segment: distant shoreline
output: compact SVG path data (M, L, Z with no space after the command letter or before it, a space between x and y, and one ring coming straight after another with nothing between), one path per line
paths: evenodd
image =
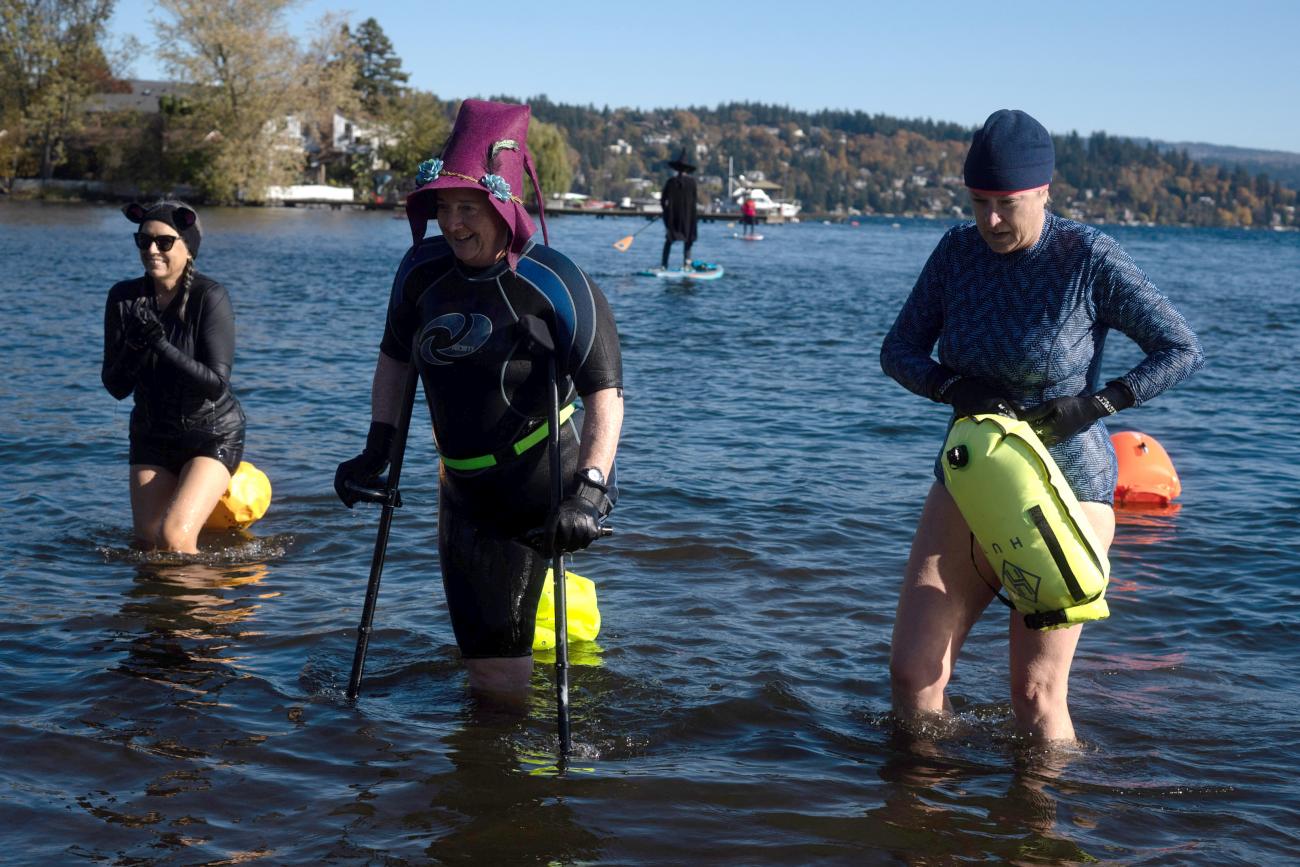
M86 188L103 182L54 181L58 188L37 193L21 192L16 194L0 191L0 206L12 202L79 205L92 204L117 204L166 196L186 199L186 193L175 191L162 193L133 191L123 186L92 191ZM767 221L760 215L759 222L769 227L814 223L850 224L862 221L893 221L904 220L956 223L972 221L972 217L925 213L903 213L847 214L803 212L797 220ZM306 209L372 211L396 211L402 208L399 202L298 202L294 203L253 203L207 207L220 207L272 209ZM1234 229L1251 232L1300 232L1300 226L1250 226L1206 227L1186 223L1128 222L1090 219L1080 221L1095 226L1109 226L1200 229L1211 228ZM548 216L594 217L598 219L640 219L650 221L658 218L659 214L623 209L549 208L545 209ZM699 218L702 222L740 223L741 213L700 211ZM73 185L84 187L79 192Z

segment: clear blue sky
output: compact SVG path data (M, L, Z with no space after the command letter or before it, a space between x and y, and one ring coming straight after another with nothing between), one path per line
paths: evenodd
M291 32L305 37L326 11L348 12L353 23L374 16L391 40L414 86L446 98L507 94L522 97L544 93L557 102L650 108L758 101L804 109L839 108L976 125L997 108L1024 108L1057 134L1073 130L1300 152L1300 3L1293 0L1069 0L978 2L947 0L828 2L809 0L673 3L690 14L651 10L650 4L608 0L502 0L482 4L405 0L302 0L289 16ZM167 78L153 54L157 44L149 21L160 15L153 0L118 0L112 29L137 36L145 49L133 66L137 78Z

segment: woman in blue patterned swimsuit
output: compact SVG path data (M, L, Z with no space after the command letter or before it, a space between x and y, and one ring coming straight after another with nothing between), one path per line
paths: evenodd
M1050 214L1046 208L1055 159L1050 134L1023 111L995 111L975 134L963 169L977 222L948 230L932 253L881 349L883 371L913 392L953 407L954 417L989 411L1020 416L1037 430L1072 487L1101 542L1109 548L1114 535L1113 495L1118 467L1102 417L1147 402L1203 365L1202 348L1186 321L1112 238L1093 228ZM971 541L970 531L936 469L936 478L925 503L905 571L892 638L890 671L895 711L908 720L948 709L945 689L966 635L996 594L991 569ZM1082 626L1042 632L1028 628L1020 617L1009 616L1012 708L1020 731L1039 740L1067 740L1075 737L1067 703L1068 675ZM1099 389L1103 342L1111 327L1131 337L1147 355L1136 367ZM930 358L937 343L939 362Z

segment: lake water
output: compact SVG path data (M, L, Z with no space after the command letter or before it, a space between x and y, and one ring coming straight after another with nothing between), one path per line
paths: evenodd
M360 702L343 699L379 512L341 508L330 487L335 465L359 451L367 428L369 383L393 270L410 240L405 222L383 213L288 210L206 210L201 267L231 290L240 334L233 382L249 416L247 457L271 476L275 500L249 537L209 539L201 563L152 563L131 552L125 456L130 401L118 404L99 385L103 303L109 286L140 271L127 223L113 206L0 204L0 287L4 301L0 435L6 494L1 503L0 808L7 863L206 864L602 863L1279 863L1300 851L1296 666L1300 620L1300 486L1294 416L1300 401L1300 234L1116 227L1113 233L1189 317L1205 345L1208 367L1178 388L1117 420L1157 438L1173 457L1185 489L1176 514L1123 514L1112 555L1111 620L1085 627L1070 686L1079 749L1043 754L1013 737L1007 693L1005 614L994 605L972 633L950 692L959 717L922 744L905 745L890 726L887 657L896 590L946 412L885 378L877 362L881 340L944 225L932 222L770 226L762 243L740 244L724 224L703 224L695 256L726 265L722 281L685 286L632 275L657 261L662 235L651 227L623 254L610 245L642 224L571 216L551 221L553 242L593 273L620 321L628 391L615 536L572 559L571 568L597 581L605 625L595 646L575 646L572 691L575 761L556 774L552 667L537 665L530 713L512 717L470 701L445 611L435 557L434 469L426 414L415 421ZM1113 336L1104 373L1118 376L1139 357L1133 344Z

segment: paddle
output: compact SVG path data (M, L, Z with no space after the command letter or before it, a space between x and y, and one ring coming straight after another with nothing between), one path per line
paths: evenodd
M629 249L633 242L634 237L642 231L643 231L660 218L658 214L642 227L632 234L614 242L613 246L621 252L625 252Z
M380 488L366 488L348 482L347 486L359 501L379 503L382 507L379 526L363 608L354 657L346 695L349 700L355 700L358 696L374 615L394 509L402 505L399 489L399 483L418 377L416 366L412 361L406 381L390 455L390 469L387 479Z

